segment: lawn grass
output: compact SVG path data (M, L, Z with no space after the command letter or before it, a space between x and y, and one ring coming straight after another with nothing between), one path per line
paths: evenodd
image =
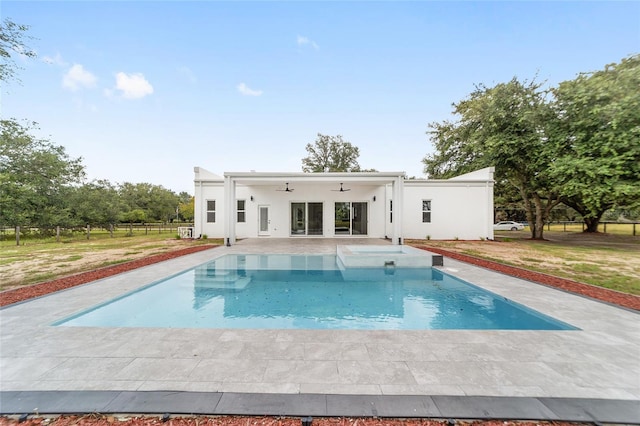
M92 238L56 242L56 238L30 239L23 239L20 246L15 245L15 241L0 241L0 290L46 281L106 266L122 263L139 258L201 244L221 244L223 240L177 240L175 236L166 232L162 234L154 233L145 234L141 233L130 236L121 235L111 238L108 232L100 233L95 231L96 239L92 230Z
M495 241L422 241L426 245L441 248L539 272L640 296L640 237L636 237L617 235L595 236L581 233L545 232L546 241L536 241L528 239L526 230L517 232L496 232Z

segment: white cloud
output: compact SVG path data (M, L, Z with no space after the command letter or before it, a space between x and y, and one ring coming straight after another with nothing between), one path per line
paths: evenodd
M63 87L68 89L72 91L76 91L82 88L91 88L95 86L97 79L92 73L84 69L82 65L78 64L74 64L67 72L63 77Z
M238 91L242 94L248 96L258 96L262 95L263 91L261 90L254 90L250 88L244 83L241 83L237 85L237 87Z
M65 67L69 64L62 58L61 54L57 52L55 56L43 56L42 61L50 65L54 65L64 67Z
M123 72L118 72L116 75L116 85L115 89L122 92L122 96L127 99L138 99L146 96L152 94L154 90L151 84L146 79L143 74L139 73L127 74Z
M298 46L303 46L308 45L312 47L316 50L320 49L319 48L318 44L312 40L311 41L308 37L298 35L297 38L297 42Z
M185 66L180 66L182 67L178 67L178 72L189 81L192 83L196 83L197 82L197 78L196 76L191 69Z

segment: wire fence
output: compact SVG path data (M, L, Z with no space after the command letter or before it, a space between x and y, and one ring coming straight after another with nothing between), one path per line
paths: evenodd
M171 222L173 223L114 224L103 226L65 227L58 226L54 227L0 227L0 242L14 241L18 245L27 241L31 244L36 243L61 242L69 242L81 240L131 237L145 235L162 235L166 236L172 234L178 238L179 234L178 227L189 227L194 226L190 223Z
M630 235L637 236L640 232L640 222L623 222L601 221L598 226L598 232L620 235ZM546 224L546 229L550 231L573 232L582 232L586 230L586 226L584 222L568 221L561 221L559 222L550 222Z

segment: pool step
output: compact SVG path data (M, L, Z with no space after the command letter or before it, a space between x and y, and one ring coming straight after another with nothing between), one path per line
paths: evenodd
M250 282L252 278L239 275L236 271L228 270L196 270L196 287L199 288L232 289L244 289Z

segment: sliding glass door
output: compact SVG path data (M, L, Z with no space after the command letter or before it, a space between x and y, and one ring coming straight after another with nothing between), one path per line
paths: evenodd
M335 235L367 235L368 231L367 227L368 221L368 204L365 202L335 202L335 226L334 231Z
M323 203L313 203L297 202L295 203L291 203L290 211L291 215L291 229L290 231L291 235L323 235Z
M368 230L367 229L368 216L367 211L367 202L355 202L351 204L353 213L352 218L352 235L367 235Z

